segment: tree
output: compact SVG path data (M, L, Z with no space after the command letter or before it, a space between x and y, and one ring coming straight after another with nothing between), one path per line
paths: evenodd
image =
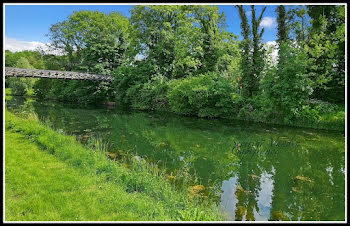
M278 23L277 32L277 41L280 46L283 41L287 41L289 38L289 31L287 23L287 14L284 5L280 5L276 8L277 16L277 25Z
M241 84L240 87L244 87L243 92L244 90L243 95L249 97L250 95L250 89L249 87L251 83L251 73L252 75L251 69L252 71L251 62L251 37L250 39L251 34L249 24L244 10L243 5L237 5L237 6L241 20L241 27L243 39L241 43L242 54L241 61L242 75L242 79L240 80Z
M5 66L8 67L12 67L16 64L17 58L16 60L15 54L8 50L5 50Z
M14 66L17 68L23 68L30 69L34 69L34 68L29 62L26 58L23 57L19 58L19 59Z
M295 8L293 8L288 11L288 19L289 25L296 42L300 45L304 45L305 41L306 43L308 28L308 21L306 15L307 15L306 8L305 6L298 6Z
M155 75L159 75L170 78L173 76L175 67L175 58L183 55L174 53L177 46L179 49L183 51L182 44L184 44L182 37L185 29L179 29L179 23L188 28L188 24L189 20L185 17L185 6L135 6L131 12L131 20L137 32L138 43L139 51L144 57L143 63L147 64L149 68L148 72L148 76Z
M19 95L21 96L27 94L28 92L33 86L36 80L35 80L31 78L5 78L7 79L8 87L11 88L13 94L15 95ZM13 65L13 67L20 68L32 69L34 68L25 57L20 57L17 61L15 65Z
M246 16L243 5L238 5L239 14L241 19L241 25L243 40L241 43L242 53L242 60L241 64L242 70L242 76L241 83L243 87L243 95L246 97L253 97L257 92L259 88L259 83L260 75L264 67L264 51L262 43L262 36L264 32L264 28L259 31L259 26L262 19L263 14L266 9L266 7L263 8L258 18L256 18L255 7L254 5L251 6L252 12L252 32L250 29L247 17Z
M259 28L262 18L263 15L266 9L266 7L263 8L261 12L259 17L256 19L255 13L255 9L254 5L251 6L252 12L252 24L253 44L253 48L252 65L254 69L252 79L253 83L252 90L252 95L258 91L259 87L259 79L264 67L264 54L265 54L262 42L262 36L264 32L264 28L262 28L259 33Z
M193 12L195 16L195 20L198 21L199 27L200 27L202 48L203 48L203 56L201 60L202 61L201 68L200 72L205 73L209 71L213 71L217 62L219 55L219 43L222 42L222 38L224 27L224 15L219 13L218 10L219 10L217 6L193 6Z
M266 116L276 120L283 118L284 121L288 123L303 115L303 112L307 106L309 98L313 91L313 84L307 71L308 59L303 45L300 46L300 42L294 42L287 37L289 37L288 18L284 6L280 6L276 9L278 21L277 41L279 45L278 60L278 64L270 66L267 71L266 75L261 84L262 92L261 103Z
M219 8L215 6L189 6L183 5L181 6L136 6L132 11L131 20L138 35L138 44L140 54L144 56L142 63L142 68L146 64L149 69L145 73L149 78L153 76L162 76L169 79L177 79L208 72L216 70L219 58L226 54L237 56L237 51L232 48L227 49L229 43L236 47L235 42L236 36L225 31L225 24L224 15L219 13Z
M49 35L51 42L50 48L54 49L55 51L62 52L68 56L66 64L66 70L78 70L96 73L107 74L117 67L121 65L124 61L128 59L127 51L131 44L132 27L127 18L119 13L115 12L108 14L96 11L81 11L73 13L67 20L55 24L51 26Z
M289 41L281 43L279 54L279 58L284 59L282 64L280 64L276 67L270 68L262 82L261 86L262 90L262 103L266 118L269 118L276 121L283 119L284 123L289 123L302 116L303 112L307 106L309 98L313 91L313 84L307 72L307 68L308 64L307 55L304 50L300 48L294 43Z
M283 5L279 5L276 9L277 15L277 21L278 25L277 30L277 35L278 51L280 51L281 47L284 44L282 43L287 43L289 40L289 30L288 17L284 6ZM282 57L284 56L283 54L279 54L278 62L278 66L277 70L279 70L283 69L285 61L289 59L286 59ZM281 75L279 76L284 76L282 75Z
M205 81L213 81L212 89L222 89L211 93L204 97L208 99L221 99L230 100L232 94L228 94L230 98L225 98L221 91L228 87L236 87L236 80L240 72L238 65L240 55L237 43L237 37L231 33L225 31L225 23L224 16L216 6L184 6L136 6L132 11L131 19L137 34L139 53L143 58L134 64L134 68L130 67L123 68L116 73L116 81L119 91L125 92L125 95L117 93L121 102L128 103L135 107L155 109L160 106L164 106L168 103L174 106L181 103L176 102L183 99L177 97L182 93L174 91L173 102L169 100L169 91L175 87L169 84L179 84L178 88L188 87L188 83L195 83L199 80L191 78L201 77ZM208 101L208 109L215 107L215 101ZM197 108L187 109L197 114ZM227 80L227 86L222 85ZM217 76L210 76L213 72ZM206 116L213 114L206 112Z
M307 7L309 16L311 17L311 25L306 50L310 59L309 73L312 74L316 88L315 93L315 97L325 100L342 103L344 103L345 93L345 10L344 6L310 6Z
M55 59L58 63L63 62L63 69L70 71L80 71L98 74L110 74L120 66L131 64L134 59L133 48L133 28L127 17L117 12L112 12L108 14L96 11L80 11L75 12L63 21L52 25L48 35L51 39L50 50L64 54L64 57L47 57ZM46 95L50 95L61 100L74 100L80 102L100 102L109 98L113 98L115 91L109 83L92 81L41 81L40 86L37 86L36 92ZM47 93L39 91L46 90L45 84L51 87ZM50 67L60 67L56 64L50 64Z
M179 6L136 6L132 11L131 20L138 34L138 44L140 53L144 56L143 63L149 66L147 72L149 77L156 76L162 76L166 78L179 78L189 76L196 72L200 68L206 67L203 58L205 58L204 52L209 50L204 48L203 39L210 34L203 34L203 23L208 24L202 21L202 25L200 19L201 12L200 7L183 5ZM199 26L194 26L195 22Z
M21 58L24 58L20 61L23 61L23 59L26 59L31 66L32 67L38 69L45 69L44 62L43 58L41 53L37 51L31 51L27 50L19 52L16 52L12 53L11 51L7 50L6 49L5 56L5 66L8 67L15 67L15 66ZM27 68L28 65L27 65L23 68Z

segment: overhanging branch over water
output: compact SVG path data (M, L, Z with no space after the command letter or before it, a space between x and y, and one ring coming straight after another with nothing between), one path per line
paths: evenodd
M102 75L85 73L68 71L43 70L35 69L27 69L19 68L5 67L5 76L10 77L24 77L39 78L60 79L81 80L102 81L111 82L113 79L113 77L109 75Z

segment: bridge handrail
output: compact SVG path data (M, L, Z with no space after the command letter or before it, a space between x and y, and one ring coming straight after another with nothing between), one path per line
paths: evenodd
M13 68L15 67L5 67L5 76L12 77L25 77L46 78L62 79L83 80L87 80L106 81L111 82L113 79L113 77L109 75L91 74L82 72L64 71L51 70L35 69Z

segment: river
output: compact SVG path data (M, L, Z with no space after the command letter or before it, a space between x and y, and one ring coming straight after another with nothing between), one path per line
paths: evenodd
M184 172L197 176L196 184L200 184L211 191L227 220L336 220L345 220L345 137L343 132L288 127L219 119L204 119L180 116L162 112L146 112L96 106L79 106L49 101L42 101L17 97L13 97L5 102L9 110L18 114L26 114L34 111L40 120L48 122L57 130L74 135L83 143L92 137L97 137L106 144L109 152L115 152L120 156L133 154L157 164L169 174L175 177Z

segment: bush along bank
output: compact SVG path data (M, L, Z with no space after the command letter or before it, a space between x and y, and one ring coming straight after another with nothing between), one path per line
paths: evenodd
M220 75L216 73L208 73L192 77L174 80L166 80L159 78L155 78L150 82L129 88L125 92L127 95L118 94L117 103L122 103L135 109L150 110L156 110L197 117L216 118L222 118L248 121L308 128L345 131L345 106L340 104L336 104L314 99L307 99L303 101L304 104L289 106L291 102L281 103L271 100L267 94L262 94L252 98L244 98L235 87L235 83L231 78Z
M20 134L26 138L24 142L29 142L29 145L34 145L38 148L38 152L43 152L51 155L55 157L56 161L63 163L72 170L76 171L78 176L89 177L93 180L97 180L108 187L115 186L115 190L111 189L107 189L110 193L100 194L100 200L93 200L117 209L118 203L113 207L108 200L112 197L117 197L124 206L122 213L116 212L107 217L106 213L96 210L100 215L96 214L92 214L93 217L86 215L89 205L95 205L95 203L88 203L90 200L84 206L80 206L85 214L75 216L69 216L61 218L64 214L58 211L55 218L50 220L112 220L143 220L194 221L198 220L203 221L208 221L223 220L215 204L209 200L203 199L199 196L190 196L186 187L176 189L164 176L164 175L157 167L153 166L141 159L134 159L131 163L128 168L112 160L108 159L101 145L96 145L96 149L90 149L76 141L74 137L61 134L42 124L34 117L30 115L27 119L20 118L5 110L5 128L7 133L16 134ZM8 178L11 174L12 167L5 170L5 187L8 194L18 189L11 184L12 178ZM50 207L37 206L32 210L29 203L20 203L26 206L31 212L38 213ZM6 153L10 152L12 147L16 147L19 143L12 143L13 139L7 139L5 142ZM44 199L48 206L54 202L51 200L45 200L49 195L42 191L39 198ZM36 218L32 213L30 220L46 220L49 216L41 215ZM120 215L121 214L127 215L134 216L129 219ZM11 154L6 160L6 165L11 161ZM80 198L87 197L83 191ZM8 197L6 195L7 205L10 205ZM6 217L12 213L8 209ZM29 153L34 150L29 149L25 151ZM27 220L24 216L22 220Z

